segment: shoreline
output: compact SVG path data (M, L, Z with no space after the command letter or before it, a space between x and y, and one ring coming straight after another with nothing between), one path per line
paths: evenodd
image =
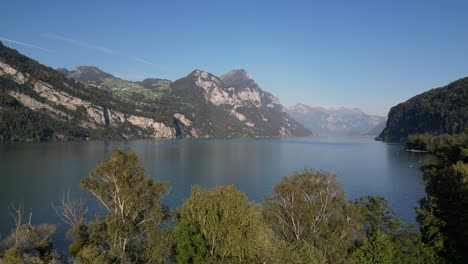
M410 149L406 149L407 152L422 153L429 153L429 151L424 150Z

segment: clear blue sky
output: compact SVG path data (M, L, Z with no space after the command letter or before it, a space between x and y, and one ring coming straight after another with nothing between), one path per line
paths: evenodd
M419 93L468 75L468 1L252 1L82 1L15 0L1 2L0 38L3 43L49 66L72 68L79 65L94 65L119 77L132 80L140 80L147 77L159 77L173 80L184 76L196 68L220 75L234 68L245 68L262 88L275 94L286 107L300 101L311 105L359 107L370 113L386 115L390 107ZM35 47L18 44L4 39L21 42Z

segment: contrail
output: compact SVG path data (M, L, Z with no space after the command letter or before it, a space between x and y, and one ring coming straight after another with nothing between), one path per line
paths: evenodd
M67 42L74 45L85 48L105 53L109 54L118 55L125 58L133 60L140 63L160 68L160 66L156 64L141 58L127 54L124 53L118 50L110 49L102 46L98 46L94 45L72 38L59 35L50 33L44 33L40 36L47 38L60 41Z
M50 52L52 51L41 47L29 44L22 42L9 39L0 37L0 40L7 42L8 42L29 47L39 49L45 51Z
M138 62L153 66L157 67L159 66L151 62L141 58L137 57L131 56L132 59Z
M75 39L54 34L46 33L42 34L41 35L41 36L47 38L66 42L85 48L94 50L110 54L117 54L121 53L119 51L110 49L105 47L93 45Z

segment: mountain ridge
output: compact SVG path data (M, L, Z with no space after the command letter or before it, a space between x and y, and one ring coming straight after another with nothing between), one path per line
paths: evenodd
M2 123L0 130L0 141L21 140L58 140L78 138L155 138L272 137L308 135L310 132L294 121L285 113L284 108L274 96L260 89L257 84L254 88L252 82L240 83L238 89L224 86L220 78L203 71L195 70L187 76L173 82L163 79L146 79L146 83L123 80L92 66L81 66L72 71L64 69L56 70L41 64L1 44L0 49L0 119ZM44 119L44 133L36 133L37 119ZM20 133L25 124L31 124L28 129L31 138ZM24 120L19 123L14 113L20 111L24 114Z
M61 68L55 69L59 72L70 78L74 79L78 81L84 81L97 80L107 78L117 78L113 76L113 75L106 72L95 66L89 66L81 65L83 66L78 66L73 70L69 70L65 68Z
M399 142L406 141L408 135L415 134L426 134L438 135L446 133L449 134L456 134L464 132L467 128L468 116L468 76L452 82L442 87L434 88L413 97L391 108L388 115L388 120L385 128L376 139L388 142Z
M376 115L369 115L360 109L355 107L351 108L346 107L330 108L319 106L312 106L302 103L298 103L288 108L288 113L297 121L303 124L307 128L317 135L334 136L347 136L368 135L370 132L375 133L374 129L385 120L385 117Z

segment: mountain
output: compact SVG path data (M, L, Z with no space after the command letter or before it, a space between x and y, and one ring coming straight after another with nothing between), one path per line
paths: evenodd
M81 66L72 71L64 69L56 70L41 64L0 43L0 141L49 140L58 140L82 138L136 138L233 137L266 137L306 135L310 132L289 118L286 112L276 98L260 89L252 79L245 80L244 86L228 87L229 81L224 85L222 79L205 72L197 70L174 82L162 79L147 79L142 82L133 82L120 79L93 66Z
M97 81L106 78L116 78L110 74L105 72L98 68L93 66L79 66L74 70L70 71L64 68L60 68L56 70L60 72L69 78L71 78L80 81Z
M255 82L244 69L236 69L229 72L222 76L221 75L221 80L224 85L230 87L238 89L244 89L247 87L251 87L258 88L258 86Z
M428 134L437 135L446 133L451 134L457 134L467 130L468 114L468 78L463 78L451 83L446 86L429 90L391 108L386 126L377 139L389 142L398 142L405 141L408 135L428 133Z
M197 117L194 121L194 126L200 126L199 130L181 131L181 135L200 136L200 131L208 132L203 137L260 137L283 136L303 136L310 135L310 132L301 125L290 119L286 111L277 98L261 89L244 69L230 71L220 78L202 70L195 70L185 77L173 82L165 79L155 78L149 78L139 82L133 82L113 77L107 77L100 79L82 79L83 83L102 89L110 91L117 97L130 103L152 105L156 104L160 105L172 101L177 100L192 107L187 111L191 113L192 118Z
M79 66L74 70L70 71L62 68L56 70L63 73L66 77L77 80L89 86L108 91L114 96L127 103L145 105L149 107L159 102L158 98L161 94L157 92L166 90L170 85L171 81L163 79L149 78L141 82L134 82L118 78L94 66Z
M385 117L365 114L362 110L355 108L332 108L314 107L299 103L287 109L288 113L296 120L301 123L307 128L317 135L334 136L342 136L346 135L350 136L357 135L365 135L367 134L378 125L385 121Z
M203 128L197 130L209 132L204 137L236 137L303 136L311 134L304 127L290 119L285 110L277 98L261 89L244 69L231 71L220 77L201 70L195 70L185 77L173 82L165 79L155 78L149 78L139 82L132 82L113 77L107 77L97 80L93 79L81 80L87 84L110 91L118 98L134 103L161 104L168 100L179 100L187 105L192 106L190 110L192 118L196 116L195 125ZM200 134L194 130L194 133L188 132L191 136ZM166 100L157 100L162 97ZM149 98L154 100L148 102Z
M380 135L382 131L383 131L386 126L386 121L385 121L381 122L381 123L377 125L369 131L368 131L366 135L375 136Z
M220 78L201 70L195 70L187 76L171 83L171 93L186 102L191 102L194 106L194 114L198 113L202 120L206 118L211 119L203 121L203 126L211 129L213 134L225 137L247 135L251 137L280 136L303 136L310 135L310 132L301 125L290 118L285 109L279 102L277 98L261 89L247 74L243 74L245 70L235 70L228 73ZM235 83L231 82L230 76L244 81ZM208 125L210 120L216 121Z
M58 140L92 138L173 138L177 136L174 126L174 120L181 118L176 111L170 116L163 116L156 114L157 107L143 107L121 100L110 92L102 89L97 89L66 77L52 68L42 65L35 61L0 43L0 141L21 141Z

